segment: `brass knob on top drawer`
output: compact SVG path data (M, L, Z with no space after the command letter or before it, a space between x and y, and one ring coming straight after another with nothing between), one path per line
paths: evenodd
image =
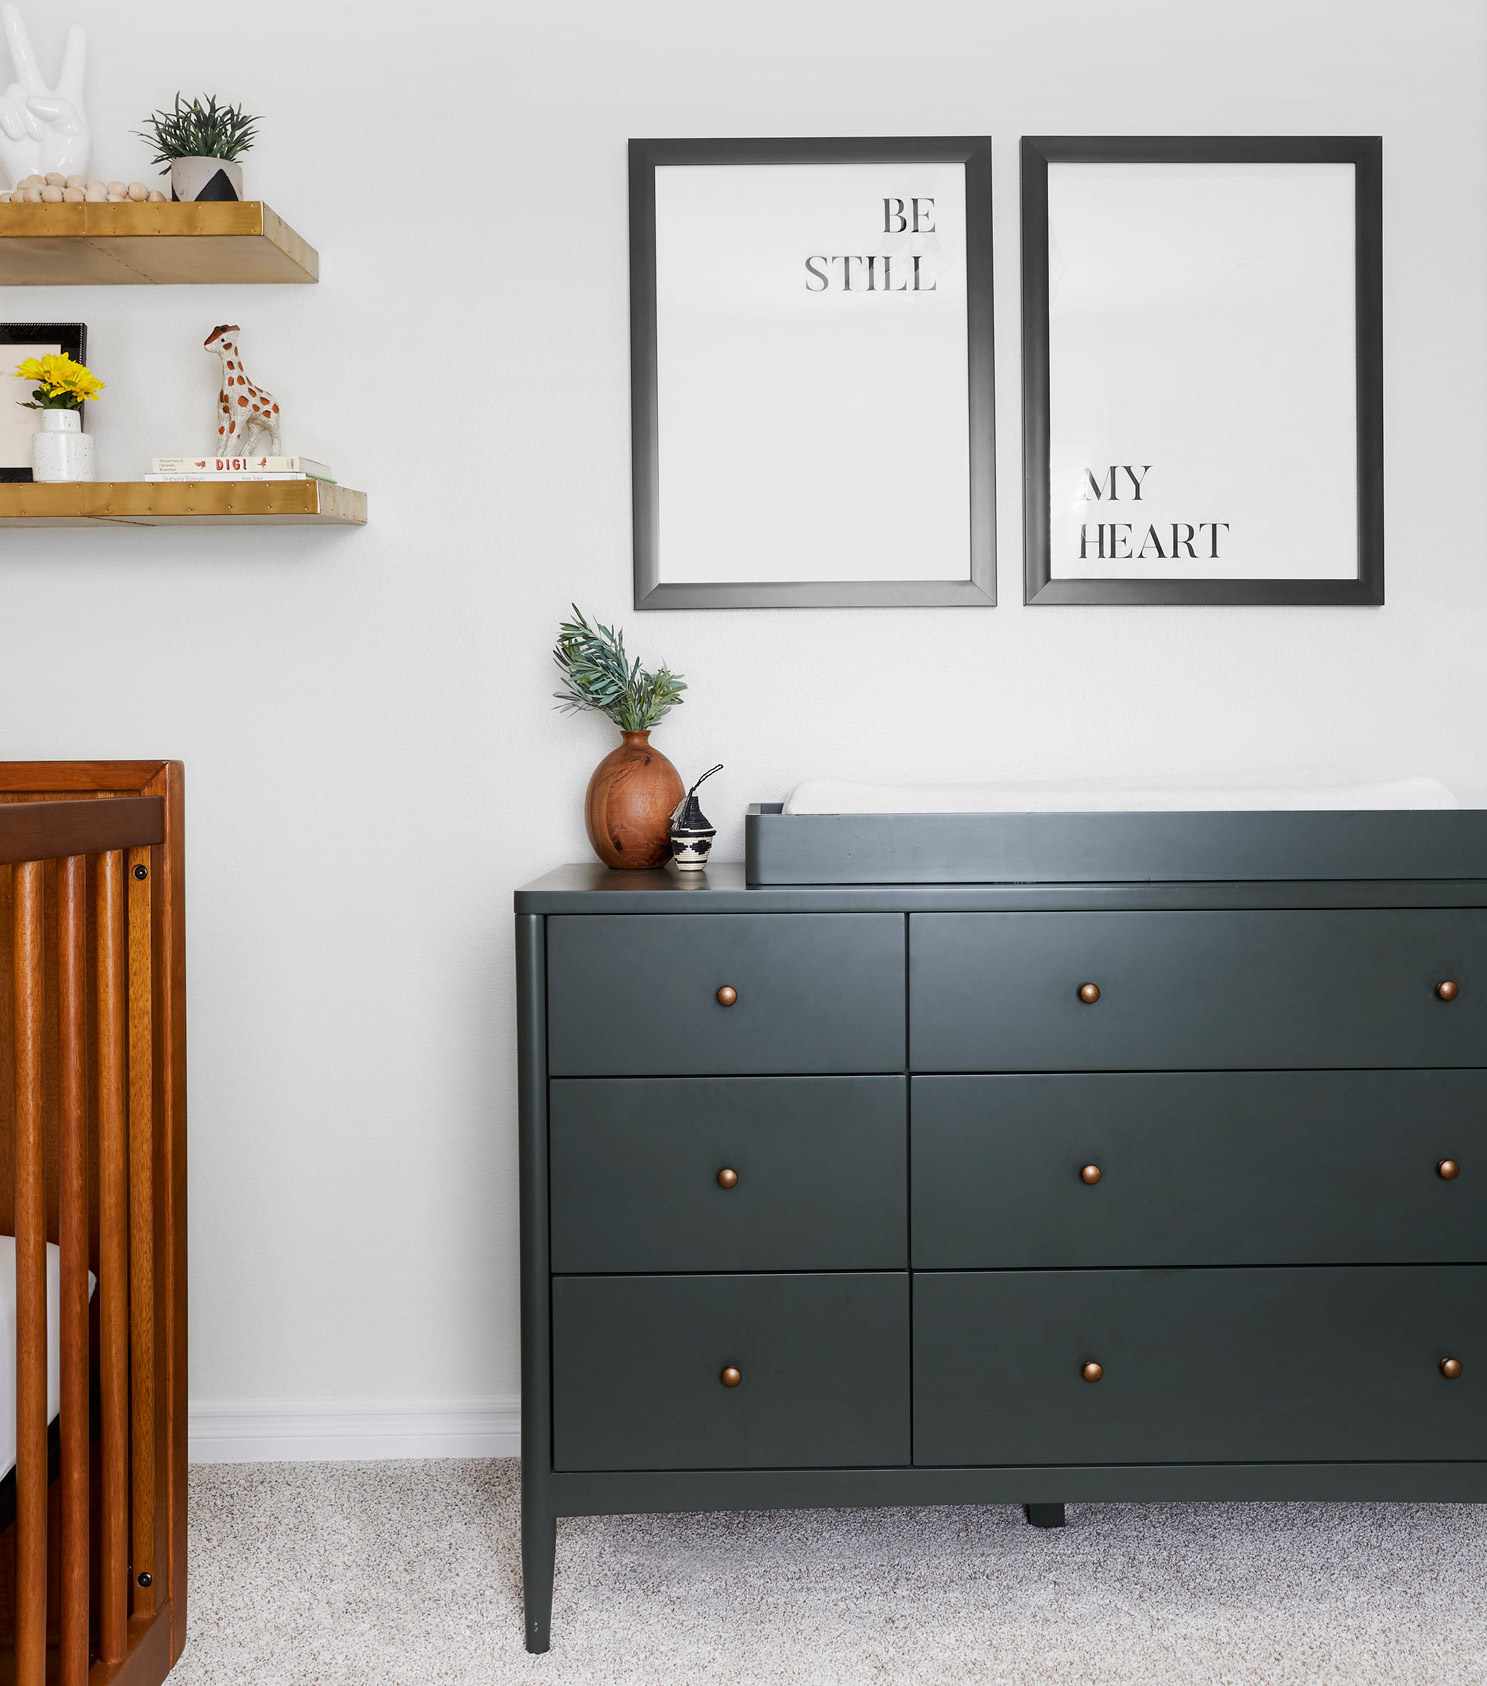
M1079 1174L1081 1182L1088 1186L1093 1186L1099 1183L1102 1179L1103 1174L1102 1169L1098 1164L1088 1163L1081 1167Z
M1447 979L1438 983L1435 988L1435 994L1440 1001L1448 1003L1456 999L1459 993L1459 985L1455 980Z
M1096 1004L1101 998L1101 990L1098 984L1088 980L1080 985L1077 992L1078 998L1083 1004L1090 1005Z
M1443 1180L1454 1180L1459 1176L1460 1170L1458 1162L1450 1158L1445 1158L1438 1162L1436 1169L1439 1177Z
M732 985L723 985L717 989L715 999L720 1006L729 1007L735 1004L738 998L737 990Z
M1454 1357L1445 1357L1439 1363L1440 1372L1445 1379L1452 1380L1458 1379L1462 1375L1463 1367L1461 1361Z
M1082 1366L1080 1372L1082 1380L1087 1383L1097 1383L1102 1379L1104 1373L1102 1364L1097 1361L1087 1361Z
M737 1186L739 1179L737 1170L726 1167L718 1170L716 1177L717 1184L724 1190L730 1190Z
M740 1385L742 1379L741 1372L736 1366L729 1365L722 1370L719 1378L724 1388L735 1388Z

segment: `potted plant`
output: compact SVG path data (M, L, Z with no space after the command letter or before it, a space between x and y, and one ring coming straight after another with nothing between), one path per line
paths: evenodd
M30 400L20 401L20 406L40 412L39 429L32 441L33 480L43 483L89 481L93 476L93 439L81 432L81 405L97 398L105 384L85 366L62 353L22 360L14 372L19 379L37 382Z
M170 175L172 199L180 202L238 200L243 197L243 176L238 160L255 143L257 117L246 115L240 106L220 105L214 95L186 100L177 92L172 110L154 112L146 120L146 130L135 132L156 149L152 162L163 166L160 173Z
M585 815L589 839L598 857L610 868L642 869L662 866L670 857L670 820L685 791L674 765L649 743L649 732L681 701L686 681L663 665L651 673L627 657L622 632L600 624L591 625L575 604L572 621L561 622L553 656L564 686L556 695L565 713L586 710L602 713L620 729L622 742L597 766L587 788Z

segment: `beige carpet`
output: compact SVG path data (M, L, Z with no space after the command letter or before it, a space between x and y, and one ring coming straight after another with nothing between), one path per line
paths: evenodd
M517 1465L505 1461L197 1467L192 1471L190 1646L171 1679L180 1686L474 1686L541 1680L551 1686L800 1686L1089 1683L1243 1682L1300 1686L1487 1682L1487 1506L1078 1506L1061 1533L1026 1528L1016 1507L568 1519L560 1522L552 1652L533 1659L522 1650L518 1579Z

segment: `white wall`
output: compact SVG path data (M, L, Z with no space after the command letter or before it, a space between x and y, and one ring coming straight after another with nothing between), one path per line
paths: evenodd
M322 251L319 288L6 290L4 318L87 318L94 363L110 384L95 420L104 477L130 478L152 453L201 449L217 366L198 347L213 323L239 320L249 371L285 402L289 448L324 456L372 497L367 530L0 533L0 754L11 757L175 755L188 761L193 1396L201 1405L509 1401L517 1385L510 890L553 863L585 856L580 796L608 728L552 712L546 649L569 600L627 623L635 650L685 671L692 698L658 740L684 771L725 760L710 801L726 859L741 853L741 808L821 769L900 778L1323 771L1345 778L1424 771L1487 799L1479 700L1486 585L1481 488L1487 437L1487 13L1478 0L1123 0L756 1L744 10L682 1L436 7L432 28L393 0L274 0L231 15L187 1L30 3L34 33L51 55L70 11L90 27L97 162L111 174L141 174L146 154L127 132L179 86L244 100L265 119L249 182ZM996 611L632 613L630 599L625 141L631 135L989 132L995 138L1000 590ZM1017 139L1022 132L1381 132L1384 148L1388 602L1384 610L1024 610L1020 605Z

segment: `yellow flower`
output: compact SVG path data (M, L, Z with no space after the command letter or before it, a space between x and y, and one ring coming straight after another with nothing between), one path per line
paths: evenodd
M48 399L70 398L78 402L95 399L104 388L104 383L86 367L64 354L48 354L42 357L23 360L14 372L18 378L36 383Z

